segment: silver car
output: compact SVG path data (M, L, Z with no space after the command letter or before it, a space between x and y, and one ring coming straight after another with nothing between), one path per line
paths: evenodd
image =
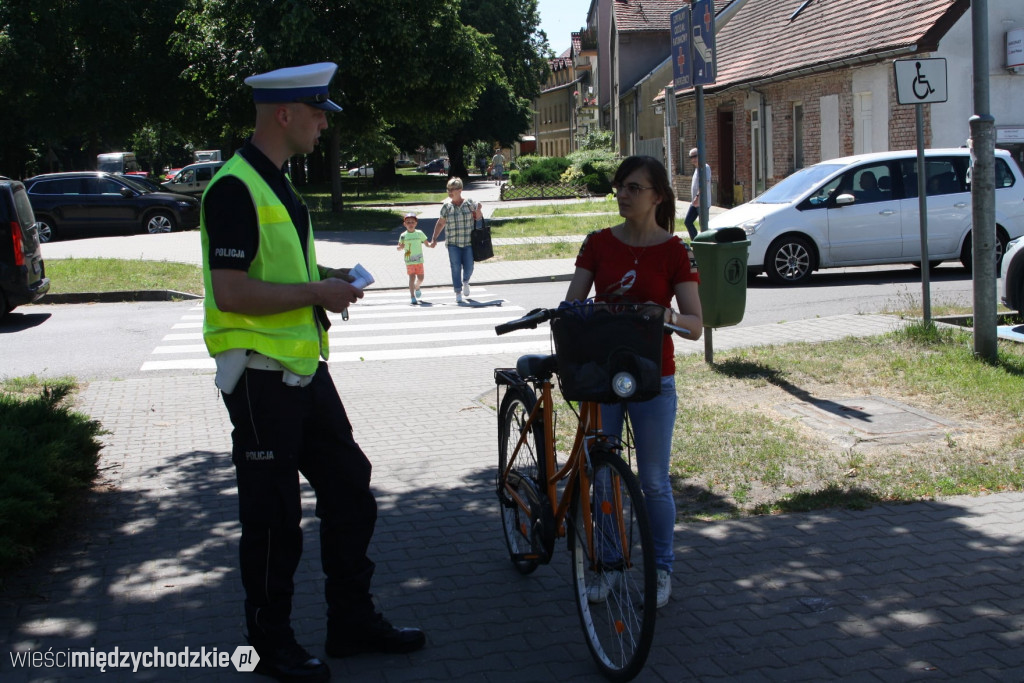
M748 266L752 275L765 271L771 281L783 284L804 283L817 269L896 263L920 263L921 251L916 149L859 155L825 161L797 171L751 201L710 219L709 228L742 227L750 240ZM959 260L967 268L971 268L971 157L968 149L937 149L925 151L928 227L928 261L933 266L947 260ZM997 242L998 257L1010 240L1024 235L1024 175L1008 152L996 149L995 167Z

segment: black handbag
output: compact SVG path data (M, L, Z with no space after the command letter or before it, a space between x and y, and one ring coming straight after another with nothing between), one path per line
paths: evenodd
M474 261L477 262L486 260L493 257L494 255L490 231L490 227L487 223L486 219L481 218L475 225L471 235L471 241Z

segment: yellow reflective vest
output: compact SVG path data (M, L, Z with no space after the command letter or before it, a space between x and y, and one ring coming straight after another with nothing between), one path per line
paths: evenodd
M205 292L203 337L211 357L230 349L251 349L277 360L290 370L302 376L315 373L321 355L326 361L329 351L327 332L321 328L312 306L269 315L252 315L224 312L217 308L212 287L209 260L209 238L203 213L200 224ZM224 177L232 174L246 185L254 202L259 222L259 247L248 271L249 278L278 283L305 283L320 280L317 264L311 223L308 231L306 260L296 229L286 208L260 174L238 153L225 164L206 190Z

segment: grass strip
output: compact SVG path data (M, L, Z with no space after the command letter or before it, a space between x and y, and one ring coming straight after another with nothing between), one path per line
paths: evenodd
M50 293L101 292L135 290L170 290L201 295L204 291L201 267L194 265L163 261L143 261L97 258L70 258L66 259L49 259L45 261L47 275L51 282Z

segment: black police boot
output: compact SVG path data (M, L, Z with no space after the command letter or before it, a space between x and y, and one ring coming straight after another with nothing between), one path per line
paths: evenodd
M343 630L329 626L325 648L328 656L338 658L346 657L365 653L382 653L397 654L413 652L422 648L425 643L425 634L418 628L395 628L379 614L375 614L371 621L356 629Z
M285 683L326 683L330 678L330 670L326 663L315 657L294 641L277 644L271 644L250 638L249 641L260 657L254 672L263 674Z

